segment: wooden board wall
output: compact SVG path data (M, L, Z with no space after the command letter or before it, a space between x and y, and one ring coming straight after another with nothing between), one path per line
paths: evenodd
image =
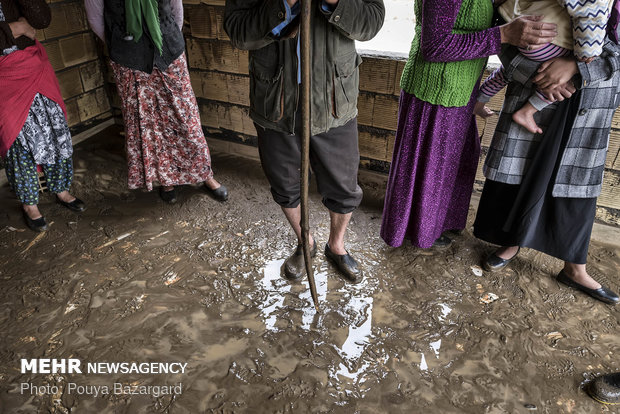
M67 107L68 122L73 132L85 129L112 117L110 98L106 92L103 71L103 61L98 50L93 33L89 30L82 1L62 1L50 0L52 16L51 24L48 28L37 31L37 37L43 44L58 78L62 94Z

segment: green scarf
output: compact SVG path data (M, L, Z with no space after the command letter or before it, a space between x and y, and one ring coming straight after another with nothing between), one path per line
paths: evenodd
M126 22L126 29L128 34L132 35L137 43L143 35L143 17L144 19L152 40L160 55L164 54L162 49L163 43L158 12L158 0L125 0Z

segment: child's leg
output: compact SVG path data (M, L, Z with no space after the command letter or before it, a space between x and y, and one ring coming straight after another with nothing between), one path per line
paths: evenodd
M533 116L537 111L537 110L528 100L520 109L513 113L512 118L514 122L520 125L525 128L529 131L536 134L541 134L542 130L536 123Z
M534 114L552 103L540 91L537 90L522 107L514 113L512 117L513 121L522 126L532 133L542 133L542 129L538 127L534 119Z

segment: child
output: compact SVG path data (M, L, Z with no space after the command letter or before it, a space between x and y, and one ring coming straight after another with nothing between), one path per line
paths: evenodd
M519 48L520 52L526 57L533 61L542 62L558 57L570 55L572 50L574 54L580 61L588 63L601 54L606 32L606 26L613 0L506 0L498 9L501 16L507 21L511 21L523 15L545 15L544 21L556 23L558 35L553 41L535 50L527 48ZM516 111L512 117L515 122L533 133L543 133L534 120L534 114L552 103L540 91L536 90L522 108ZM487 78L481 87L479 97L474 109L474 113L485 118L493 113L484 105L507 84L504 68L500 67Z

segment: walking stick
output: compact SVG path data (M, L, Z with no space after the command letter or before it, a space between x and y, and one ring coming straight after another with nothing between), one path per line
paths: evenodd
M302 9L301 14L300 48L301 72L302 136L301 167L301 222L302 244L305 266L312 297L316 311L320 312L316 286L312 266L311 255L309 241L309 212L308 208L309 162L310 134L311 136L310 123L311 118L310 109L311 61L311 6L312 0L300 0Z

